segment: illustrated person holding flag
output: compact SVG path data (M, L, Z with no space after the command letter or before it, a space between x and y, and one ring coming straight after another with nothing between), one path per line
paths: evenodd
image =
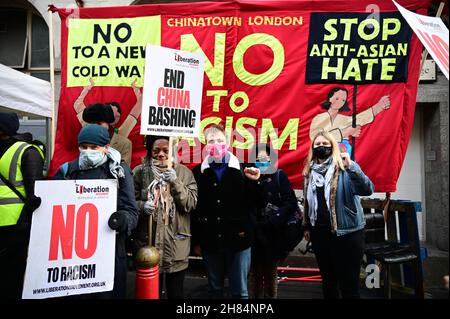
M138 215L134 191L132 172L127 164L121 161L121 157L119 152L110 146L110 137L107 129L97 124L88 124L80 130L78 137L78 142L80 154L78 158L71 162L64 163L58 170L53 179L62 180L62 179L71 180L94 179L118 179L118 189L117 210L110 217L108 223L109 227L117 232L116 237L115 267L114 270L114 287L112 291L85 295L89 298L112 299L124 299L126 295L127 263L126 246L126 239L137 225Z
M16 113L10 112L0 112L0 172L1 176L0 185L0 299L21 299L27 256L27 252L30 236L32 213L41 205L41 199L34 194L34 185L36 180L43 179L44 154L38 146L19 140L15 137L19 128L19 119Z
M340 112L350 111L347 100L348 96L348 90L342 87L334 87L328 92L327 100L320 105L323 108L328 111L319 114L314 117L310 126L310 136L311 141L317 133L321 131L329 132L335 139L339 143L349 145L348 140L350 136L357 137L360 135L362 125L363 126L372 123L378 114L390 108L390 100L389 95L383 96L375 105L364 111L356 115L356 127L352 127L353 120L352 116L342 115Z
M130 166L131 165L132 149L132 145L131 141L127 138L121 135L116 133L114 127L112 126L117 120L114 109L118 107L114 107L110 104L96 103L88 106L84 109L82 113L83 121L87 123L100 125L108 129L111 140L110 146L117 150L121 154L121 158Z
M123 144L130 144L125 147L131 147L131 141L128 140L128 137L137 122L142 110L142 94L139 88L135 85L136 79L131 85L137 101L120 127L115 127L120 120L122 111L119 103L115 102L102 103L110 106L113 113L113 119L111 122L108 115L108 123L111 129L112 133L111 145L114 147L120 145L124 148ZM99 122L84 116L86 107L84 100L87 95L95 85L94 81L90 79L90 84L84 87L82 91L74 103L73 107L80 123L83 127L86 123L98 123ZM131 165L131 150L122 155L125 161L129 165Z
M173 167L169 168L169 144L169 137L148 135L144 138L147 151L147 156L143 159L143 163L133 170L135 191L139 213L139 222L135 233L133 250L136 254L138 249L149 244L149 217L152 216L152 235L151 242L160 252L161 257L159 266L160 274L160 291L164 287L164 280L168 299L183 299L183 287L185 272L188 266L188 260L191 244L191 213L197 204L197 184L191 171L183 165L178 163L172 163Z
M209 294L211 298L224 298L224 278L228 276L232 298L241 299L249 299L247 281L250 268L251 258L251 248L253 241L253 228L251 216L256 208L256 195L260 170L254 167L242 169L237 157L227 150L229 146L226 137L224 128L219 125L212 125L205 132L207 155L201 164L193 169L199 191L197 210L192 214L193 229L194 253L202 255L207 270Z

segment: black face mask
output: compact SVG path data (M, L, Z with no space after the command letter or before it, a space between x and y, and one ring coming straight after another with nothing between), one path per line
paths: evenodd
M319 159L324 160L322 159L327 159L332 153L332 147L320 146L319 147L313 148L313 155Z

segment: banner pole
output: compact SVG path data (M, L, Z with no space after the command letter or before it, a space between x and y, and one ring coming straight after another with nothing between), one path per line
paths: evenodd
M418 82L420 82L420 76L423 66L428 55L428 52L426 48L424 48L424 50L422 53L421 64L420 62L419 77ZM442 13L443 9L445 5L445 2L440 2L436 15L436 17L440 17Z
M53 157L55 145L55 118L55 83L54 68L55 70L54 62L54 58L53 35L53 13L50 9L48 12L49 26L49 43L50 65L50 73L51 95L52 116L51 121L51 131L50 133L51 137L49 155L50 153L50 159Z
M356 128L356 107L357 97L356 99L357 91L357 84L354 84L353 89L353 94L352 119L352 127L355 128ZM352 150L350 156L352 160L354 160L355 148L355 138L356 137L352 136Z

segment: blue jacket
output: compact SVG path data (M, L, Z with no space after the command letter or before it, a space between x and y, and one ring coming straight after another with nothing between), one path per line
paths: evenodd
M364 173L356 162L352 162L352 165L346 170L342 170L337 167L334 174L331 182L330 195L331 221L332 227L332 232L335 232L337 236L341 236L363 229L365 225L364 213L359 196L370 196L374 190L374 185ZM310 223L308 211L307 191L309 179L309 174L304 178L305 214L304 223L306 227L311 227Z

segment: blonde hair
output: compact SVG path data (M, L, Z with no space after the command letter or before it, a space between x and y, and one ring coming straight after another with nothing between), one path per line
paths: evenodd
M207 140L208 136L209 135L214 133L221 132L225 137L228 142L228 139L225 130L223 126L219 124L213 124L204 131L204 135L206 140Z
M309 175L310 171L310 165L311 161L317 161L317 158L313 154L314 143L317 138L321 136L328 140L331 144L332 148L332 160L336 167L338 167L342 170L344 170L344 166L340 154L341 153L337 142L333 136L329 132L323 131L319 131L313 138L309 150L308 155L305 161L303 171L303 175L305 176Z

